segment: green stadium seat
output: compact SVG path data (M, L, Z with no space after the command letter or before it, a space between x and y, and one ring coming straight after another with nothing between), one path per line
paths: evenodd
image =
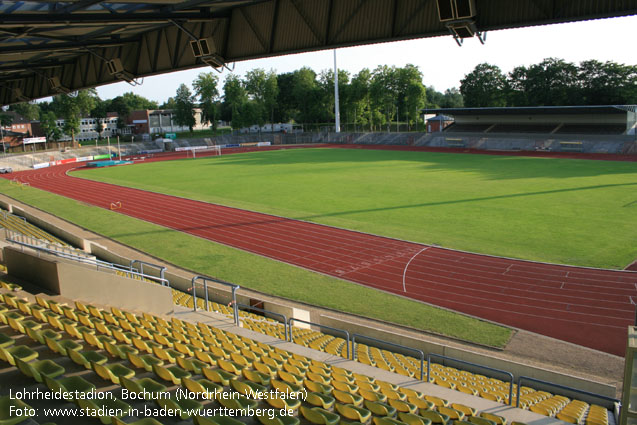
M74 394L77 392L82 393L86 393L96 389L95 385L94 385L83 378L79 376L73 376L56 379L51 378L46 375L42 375L45 383L50 390L55 392L57 391L68 392ZM75 399L71 400L75 402Z
M91 367L95 372L100 377L105 380L110 380L113 384L120 385L120 378L123 377L130 379L135 376L135 371L124 366L118 363L109 364L107 363L103 364L95 363L91 363Z
M105 364L108 360L107 356L96 351L87 350L85 351L79 351L71 350L69 352L69 356L73 362L79 365L83 366L87 369L91 369L91 363L101 364Z
M0 360L7 362L14 366L16 366L15 359L21 359L27 362L33 360L38 357L39 353L24 345L15 346L4 348L0 348Z
M15 361L18 368L23 374L34 379L38 382L43 382L42 374L51 378L55 378L65 373L65 368L51 360L40 360L29 363L16 357Z
M431 420L422 417L418 415L412 413L400 412L398 415L399 420L408 424L409 425L430 425L432 424Z
M350 420L357 421L357 422L366 423L370 420L371 416L371 412L369 410L355 406L351 404L346 404L336 403L336 409L340 415Z
M171 382L175 385L180 385L182 378L187 378L191 377L191 374L183 369L177 366L165 366L157 364L153 364L152 367L154 373L160 378L167 382Z
M0 397L0 425L15 425L22 422L28 418L25 416L12 416L10 412L12 407L21 411L24 412L24 409L28 409L32 408L29 405L18 399L12 398L9 396Z

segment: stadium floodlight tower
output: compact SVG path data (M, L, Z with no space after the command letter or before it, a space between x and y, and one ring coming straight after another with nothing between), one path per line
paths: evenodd
M486 33L478 31L475 20L477 14L477 10L475 4L475 0L436 0L439 18L440 22L445 25L458 45L461 47L465 38L472 38L475 34L483 45L486 40Z
M338 72L336 54L336 49L334 49L334 84L335 106L335 133L340 133L340 108L339 101Z

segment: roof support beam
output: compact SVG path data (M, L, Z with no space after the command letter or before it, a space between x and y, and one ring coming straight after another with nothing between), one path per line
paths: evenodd
M137 37L118 40L96 41L79 43L75 42L61 43L53 43L24 46L11 46L3 47L0 56L4 54L9 54L17 52L23 52L27 53L32 52L50 52L76 50L85 50L86 48L107 47L117 46L126 43L139 41L139 37Z
M290 2L296 11L303 21L303 22L310 30L316 39L320 44L325 44L324 37L322 37L320 32L315 27L312 23L308 16L307 16L299 5L297 0L290 0Z
M7 25L45 25L49 27L66 27L70 25L85 24L125 24L129 25L134 24L164 23L171 20L194 21L205 21L217 17L208 11L200 11L196 13L188 12L171 12L163 13L159 12L141 13L119 13L114 15L107 13L83 13L79 14L61 13L55 15L55 21L52 21L51 16L47 14L4 14L0 15L0 24Z
M367 1L368 0L359 0L357 6L353 11L345 20L338 30L334 34L334 35L327 40L328 44L330 42L336 41L343 31L344 31L354 18L360 11Z

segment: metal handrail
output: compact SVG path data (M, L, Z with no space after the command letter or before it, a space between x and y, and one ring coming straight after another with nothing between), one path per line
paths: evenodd
M359 334L352 334L352 360L356 360L356 348L355 346L357 337L369 340L383 344L393 346L419 354L420 362L421 360L420 371L420 380L423 380L424 376L424 362L425 356L423 350L416 349L399 344L390 342L383 340Z
M324 325L291 317L288 320L289 338L289 342L293 342L292 323L293 321L307 324L327 329L344 333L346 337L346 347L347 359L350 359L350 336L349 331Z
M47 254L93 266L99 271L100 268L123 273L127 278L132 276L152 280L165 286L170 286L168 280L137 272L134 272L122 266L93 258L85 257L58 251L10 239L7 239L7 241L23 247L33 249L39 252L43 252Z
M277 316L283 319L284 331L284 338L286 342L288 339L288 335L287 318L284 314L278 313L268 310L253 306L245 305L246 304L237 303L237 306L240 307L258 311L264 313L271 314L269 315Z
M563 385L537 379L525 376L519 376L517 380L517 386L516 399L517 397L516 407L519 407L520 400L520 393L521 385L522 381L528 381L537 383L560 389L586 395L615 403L621 405L621 401L612 397L606 396L599 394L577 389L573 387Z
M430 380L430 373L431 357L436 357L440 359L447 360L467 365L474 367L483 369L495 372L501 373L509 377L509 405L513 405L513 391L514 379L513 374L507 371L502 370L481 365L458 359L437 354L429 353L427 356L427 382L431 381Z
M231 287L232 293L232 300L234 321L235 325L239 325L238 305L236 299L236 292L241 286L231 283L227 282L217 279L198 275L192 278L191 283L192 287L191 287L193 299L193 311L197 311L196 280L203 280L203 285L205 296L205 310L208 311L208 304L209 300L208 293L208 287L207 282L212 282Z
M31 236L9 228L5 228L5 239L11 242L19 243L19 242L36 247L40 247L44 246L52 251L61 252L79 257L92 258L95 257L80 250L79 250L53 242Z
M133 267L136 263L140 265L140 273L143 274L144 272L143 268L145 264L146 265L152 267L153 267L159 270L159 278L168 282L165 278L165 275L166 267L147 262L139 260L131 260L129 266L131 271L133 271Z

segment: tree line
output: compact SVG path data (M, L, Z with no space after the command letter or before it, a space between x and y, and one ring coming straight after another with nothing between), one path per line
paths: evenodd
M637 66L591 60L581 62L577 65L558 58L547 58L537 64L517 67L507 74L495 65L484 63L478 65L460 81L460 89L452 88L442 93L423 83L423 75L417 66L409 64L403 67L382 65L372 70L366 68L351 76L347 71L338 70L341 122L348 124L348 130L380 131L399 121L406 124L408 129L417 129L421 109L472 107L601 105L608 104L637 104ZM99 135L104 129L98 118L105 118L108 112L117 112L119 129L126 127L126 119L134 109L174 109L176 124L193 128L195 123L194 108L201 108L203 122L216 127L218 120L229 122L234 129L268 123L300 123L314 128L334 122L334 75L331 69L317 73L306 66L292 72L278 73L258 68L250 70L243 76L228 74L221 85L218 74L211 72L201 72L192 83L192 90L185 84L179 85L175 95L161 104L130 92L111 99L101 100L94 89L79 91L76 96L58 95L48 102L14 104L9 108L32 120L39 120L48 139L59 140L64 133L74 138L79 131L81 117L98 117L95 130ZM58 117L66 121L61 129L54 123Z
M606 105L637 104L637 66L619 64L611 61L603 62L592 60L583 61L577 65L559 58L547 58L539 63L528 66L518 66L506 75L498 66L486 63L479 64L461 80L460 89L466 107L496 107Z
M334 75L332 70L325 70L318 73L306 67L291 72L279 73L258 68L248 71L244 77L229 73L222 83L214 72L201 72L192 83L192 90L185 84L179 85L175 95L160 104L130 92L112 99L101 100L94 89L78 91L77 96L57 95L49 102L14 104L9 108L32 120L39 120L47 136L53 140L59 140L63 132L73 138L78 132L81 117L105 118L108 111L119 115L118 127L123 128L131 111L142 109L174 109L176 123L182 126L195 127L194 108L202 108L202 122L216 126L219 120L230 123L234 129L268 123L300 123L312 126L327 125L334 122ZM422 72L414 65L399 67L382 65L373 70L365 69L352 76L346 71L339 69L339 97L341 121L361 130L382 130L392 122L400 121L415 129L422 108L461 107L463 100L458 88L449 89L442 93L424 85ZM55 118L63 118L65 123L62 129L55 125ZM98 119L95 130L99 134L103 129Z
M239 128L278 122L314 125L333 123L335 119L334 104L334 74L332 70L325 70L318 73L306 67L294 71L280 74L259 68L248 71L244 78L230 73L223 82L221 95L218 76L212 73L201 73L193 82L194 93L184 84L180 85L175 96L168 99L162 106L177 110L176 117L178 124L192 127L194 121L190 112L196 105L202 109L203 120L215 125L217 120L230 122L233 128ZM414 65L399 67L382 65L373 70L365 69L352 76L347 71L339 70L338 77L341 121L362 129L379 130L390 123L399 120L411 128L419 121L420 111L423 107L462 107L462 97L457 89L450 89L443 93L438 92L432 87L425 87L421 71Z

